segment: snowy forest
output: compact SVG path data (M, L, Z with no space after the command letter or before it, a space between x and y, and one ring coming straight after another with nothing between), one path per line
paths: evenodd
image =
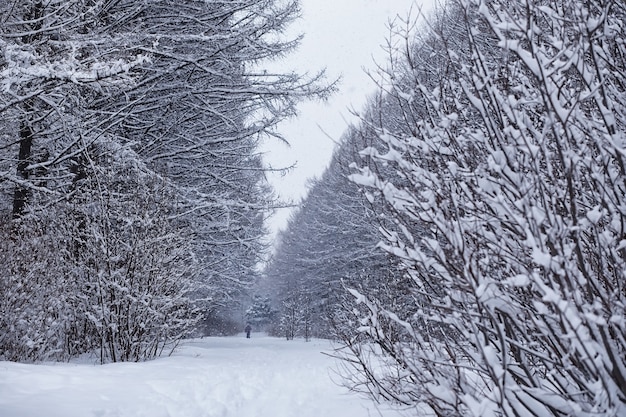
M98 350L103 362L150 359L170 350L181 338L213 328L253 283L264 248L264 221L274 202L256 145L265 137L277 135L275 125L293 114L300 99L323 98L332 88L321 84L320 75L307 77L293 73L267 73L259 64L278 58L296 46L298 39L285 40L281 33L298 14L298 2L266 0L192 1L80 0L74 1L0 0L1 29L0 156L0 258L0 357L11 360L63 360L89 351Z
M74 0L0 0L0 113L0 360L21 361L63 360L96 351L102 363L151 359L168 352L186 338L222 331L246 307L246 321L276 337L333 339L345 387L411 411L411 415L462 416L626 416L626 4L621 0L446 0L425 17L417 9L391 23L386 59L371 76L377 87L355 124L344 133L327 170L310 184L309 192L274 243L266 240L266 221L277 202L267 181L258 143L266 138L288 141L276 127L295 114L301 100L331 99L335 84L313 69L311 75L263 69L297 47L299 38L285 39L285 29L299 14L298 0Z

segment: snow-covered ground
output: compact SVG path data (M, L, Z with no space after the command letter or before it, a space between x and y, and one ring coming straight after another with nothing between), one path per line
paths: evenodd
M252 417L399 417L399 413L375 405L368 400L352 394L336 384L335 360L321 353L330 350L329 342L318 340L307 343L301 340L289 341L254 334L250 340L243 337L198 339L189 341L172 356L144 363L121 363L104 365L80 364L58 364L34 365L0 362L0 417L11 417Z

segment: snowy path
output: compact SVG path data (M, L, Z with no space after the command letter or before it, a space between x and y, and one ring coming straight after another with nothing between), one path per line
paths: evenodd
M320 353L330 347L326 341L303 342L299 340L290 341L254 335L252 339L238 338L207 338L190 341L173 356L145 363L126 363L101 366L77 364L27 365L0 361L0 416L5 417L281 417L399 417L398 413L387 410L378 410L370 401L351 394L332 382L334 360Z

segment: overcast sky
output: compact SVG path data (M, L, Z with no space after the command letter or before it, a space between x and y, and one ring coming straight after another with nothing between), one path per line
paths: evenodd
M331 97L328 103L306 103L300 106L300 117L282 125L280 129L292 146L288 147L275 141L267 144L264 150L266 163L274 167L284 167L295 163L297 167L285 175L270 174L268 179L282 199L297 202L306 194L307 179L319 176L327 166L334 147L349 123L355 120L349 109L361 110L367 98L376 88L365 72L365 68L373 71L376 62L381 63L387 62L383 48L389 33L388 22L398 15L405 16L412 4L420 5L422 0L301 0L302 16L293 27L294 33L303 33L305 37L298 51L279 64L283 67L313 73L326 67L329 79L341 77L340 91ZM290 210L278 210L270 221L270 227L273 232L285 226Z

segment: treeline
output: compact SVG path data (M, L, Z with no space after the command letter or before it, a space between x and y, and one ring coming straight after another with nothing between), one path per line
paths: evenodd
M267 0L191 1L83 0L62 2L41 0L0 1L0 236L0 359L24 361L64 359L96 350L103 361L147 360L174 346L179 339L218 319L253 282L263 246L265 216L273 201L257 148L260 138L275 135L276 123L295 114L295 104L302 99L326 96L318 76L307 78L294 73L264 72L263 63L282 56L298 44L282 36L285 27L299 14L298 2Z
M319 179L281 237L281 244L267 270L267 281L279 295L274 302L283 318L278 331L290 336L289 323L301 334L329 335L341 341L347 386L412 410L415 414L445 416L617 416L626 414L626 212L626 166L624 162L626 124L626 7L622 1L450 0L421 25L413 18L396 21L389 44L390 60L380 73L379 95L371 101L358 126L346 134L327 173ZM294 300L299 303L292 321Z

